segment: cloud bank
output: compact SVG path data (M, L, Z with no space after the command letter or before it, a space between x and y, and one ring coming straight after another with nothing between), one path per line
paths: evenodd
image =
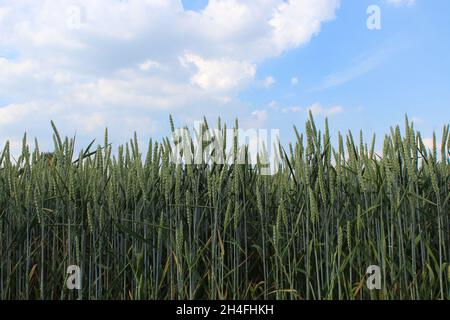
M340 0L260 0L248 1L226 0L210 0L202 11L185 10L180 0L59 0L4 0L0 5L0 93L1 137L21 134L25 129L36 133L52 119L67 129L91 132L102 130L105 125L121 124L122 130L132 130L142 127L148 131L157 129L157 114L175 110L189 114L208 106L233 104L239 93L253 81L259 64L286 51L306 44L319 32L323 23L332 20L339 5Z

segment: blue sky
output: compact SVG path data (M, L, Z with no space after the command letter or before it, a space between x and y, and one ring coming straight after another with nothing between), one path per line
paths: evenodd
M110 130L114 144L119 144L128 140L136 129L141 139L168 135L168 115L173 114L177 125L191 124L205 116L213 122L219 115L230 123L236 116L245 128L278 128L284 141L293 138L293 124L302 129L310 109L320 124L327 115L333 131L351 129L356 135L361 128L367 137L376 132L380 139L391 125L402 124L406 113L427 139L450 121L450 2L439 0L302 0L286 2L281 0L238 1L234 0L170 0L64 1L0 0L0 143L10 140L17 148L24 132L39 139L44 148L52 146L50 120L54 119L63 134L72 135L76 132L79 144L86 144L93 138L101 138L106 125ZM368 16L366 10L371 5L379 6L381 16L381 30L368 30L366 23Z

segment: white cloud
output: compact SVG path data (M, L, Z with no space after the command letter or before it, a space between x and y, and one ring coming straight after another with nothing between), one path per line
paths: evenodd
M123 70L119 74L114 77L96 79L90 82L83 83L74 87L71 93L75 102L86 106L94 105L100 108L125 108L131 111L137 108L152 110L162 110L175 109L186 104L187 97L194 102L207 99L207 95L201 90L186 83L171 82L170 80L155 76L142 75L134 70Z
M248 129L254 129L263 127L266 122L268 119L268 112L265 110L256 110L251 113L251 114L250 118L245 121L244 122L244 127Z
M308 113L310 110L313 115L324 116L329 116L341 113L344 111L343 107L339 106L334 106L327 108L323 107L322 105L318 103L314 103L313 105L309 106L306 110Z
M298 113L302 111L302 108L298 106L294 106L292 107L284 108L281 110L283 114L284 113Z
M292 77L291 80L291 85L295 86L299 84L299 78L297 77Z
M239 61L225 58L219 59L205 59L197 55L191 53L187 53L180 58L181 64L186 67L187 67L191 64L195 65L197 72L190 78L191 83L205 90L218 91L230 91L245 85L247 83L253 78L256 72L256 67L254 64L244 61Z
M63 84L67 84L71 82L72 78L71 74L67 72L61 71L63 72L56 72L53 76L53 80L55 84L59 84L59 85Z
M38 105L34 103L30 103L28 104L12 104L5 107L0 108L0 124L3 125L12 124L26 117L31 115L35 112L39 111Z
M276 47L280 52L288 48L296 47L302 44L309 42L312 37L320 31L321 23L335 18L335 10L339 7L340 0L304 0L302 1L293 1L283 2L277 6L275 13L271 19L269 24L273 27L272 40Z
M71 122L76 124L77 127L86 131L90 133L94 132L97 129L102 129L107 126L106 125L106 121L104 114L98 113L94 113L86 115L80 114L75 114L67 117L67 120L71 121Z
M273 100L269 102L267 106L272 109L274 110L278 110L279 108L278 102L274 100Z
M0 71L1 69L0 78L0 83L2 86L12 82L13 83L22 80L27 77L33 77L38 70L36 64L31 60L25 60L17 62L14 62L4 58L0 58Z
M184 10L180 0L89 1L85 0L2 0L0 6L0 29L1 49L15 52L14 57L0 58L0 95L9 106L0 106L1 123L5 125L0 134L15 130L19 134L27 129L47 127L50 119L55 119L73 130L79 124L83 129L95 131L99 127L122 121L125 117L144 118L154 111L181 110L203 113L206 106L236 103L238 95L254 78L259 64L288 50L305 44L320 31L321 24L332 19L339 5L339 0L262 0L248 1L226 0L210 0L204 10L197 12ZM69 9L74 6L79 6L79 18ZM123 122L122 126L132 129L133 121ZM79 22L78 28L71 28L73 21ZM86 122L86 116L93 116L92 121Z
M5 20L5 17L9 14L10 10L8 7L0 7L0 24L4 18Z
M271 76L267 76L263 81L263 85L265 88L269 88L275 84L275 79Z
M162 67L162 65L158 62L150 59L140 64L139 65L139 69L143 71L148 71L152 69L161 69Z

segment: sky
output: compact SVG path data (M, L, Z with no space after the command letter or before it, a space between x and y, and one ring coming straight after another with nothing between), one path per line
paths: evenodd
M13 148L19 148L25 131L31 141L36 137L43 149L52 147L50 120L54 120L62 135L76 136L78 145L84 148L94 137L102 141L104 129L108 127L112 143L116 146L130 140L135 130L142 142L152 137L159 139L169 134L169 114L173 115L176 126L192 125L205 116L213 125L219 117L231 124L237 117L242 128L279 129L283 142L294 139L293 125L302 130L310 110L320 126L328 116L331 132L352 130L356 136L361 128L368 141L375 132L380 140L392 125L403 125L405 113L429 142L434 130L438 133L450 122L450 2L442 0L261 0L246 1L230 0L39 0L0 0L0 146L9 140Z

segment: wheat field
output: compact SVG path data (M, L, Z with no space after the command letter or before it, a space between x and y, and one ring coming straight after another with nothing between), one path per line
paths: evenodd
M376 152L376 137L365 143L362 132L356 141L350 132L331 142L327 121L321 133L311 116L302 130L295 128L296 141L281 149L281 162L278 172L272 176L262 175L258 164L175 164L169 159L172 146L168 138L159 142L150 140L145 150L141 150L136 137L124 145L113 149L105 131L105 141L95 147L95 141L83 150L75 150L75 138L61 137L54 124L54 149L51 153L40 152L37 140L29 144L25 136L20 157L13 157L7 142L0 154L0 299L359 299L450 299L450 138L448 125L443 128L442 141L435 141L429 149L407 118L404 127L393 127L382 140L382 151ZM68 265L78 265L82 271L82 290L69 290L66 285ZM381 272L381 289L368 291L366 270L369 265L379 265ZM219 121L217 128L224 131L226 126ZM237 149L237 139L227 142Z

